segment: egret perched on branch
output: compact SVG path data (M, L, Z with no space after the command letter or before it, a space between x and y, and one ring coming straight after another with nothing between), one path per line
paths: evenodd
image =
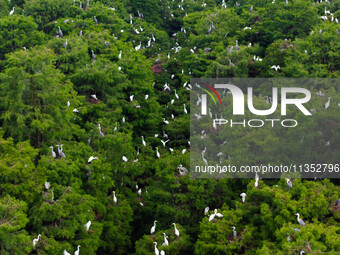
M176 228L176 224L175 223L171 223L174 225L175 230L175 234L178 238L180 234L178 229Z
M234 226L232 227L233 231L233 236L235 240L237 236L237 234L236 227Z
M325 105L325 109L328 109L330 105L330 101L331 97L329 97L328 100Z
M79 255L79 248L82 246L78 245L77 247L77 251L73 254L75 255Z
M94 160L99 158L91 156L88 160L88 163L92 162Z
M186 107L185 103L184 105L183 103L184 109L184 113L187 114L188 113Z
M159 159L160 158L160 154L158 150L158 147L156 147L156 155Z
M258 185L259 177L257 171L255 174L255 181L254 186L257 187Z
M163 122L168 125L169 123L169 121L168 121L164 118L163 117Z
M13 8L10 12L10 15L13 15L15 8L14 6Z
M44 185L47 190L50 188L50 183L49 182L45 182L45 184Z
M156 228L156 224L157 220L156 221L155 219L154 224L151 229L150 232L152 235L154 233Z
M63 255L72 255L66 251L66 248L63 252Z
M85 224L83 225L86 227L86 231L88 231L91 225L91 221L89 221Z
M96 100L98 100L98 99L95 94L93 94L90 96Z
M56 158L56 154L53 150L53 146L48 147L51 148L52 156L54 158Z
M289 178L285 179L287 180L287 184L290 190L292 190L292 183Z
M209 211L209 207L206 207L204 210L204 215L207 215Z
M123 156L122 155L122 159L125 163L126 162L128 161L127 157Z
M210 215L209 220L210 221L211 221L215 218L216 214L214 210L214 213ZM216 212L217 212L217 211L216 210Z
M298 223L302 226L305 226L305 222L301 219L300 218L299 219L300 215L299 213L294 214L297 215L297 219Z
M243 204L245 201L246 193L242 193L239 195L243 198L242 199Z
M93 18L95 23L96 24L97 24L97 20L95 15Z
M33 247L35 247L41 236L41 234L39 234L37 238L33 240Z
M66 48L68 44L67 38L66 41L63 45L64 48Z
M163 242L162 246L168 246L169 245L169 241L168 243L167 237L165 233L163 233L164 237L164 244Z
M217 209L215 209L214 212L217 217L221 218L224 216L222 214L217 212Z
M142 142L143 146L146 146L146 143L144 139L144 136L140 136L142 137Z
M121 50L118 56L119 60L121 60L122 56L122 52Z
M154 245L155 255L159 255L159 250L157 248L157 242L154 242L155 247Z
M115 191L112 191L113 195L113 202L116 203L117 203L117 199L115 195Z

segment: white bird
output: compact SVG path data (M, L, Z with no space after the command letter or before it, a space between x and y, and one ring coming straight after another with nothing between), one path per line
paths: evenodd
M242 193L239 195L243 198L242 199L243 204L245 201L246 193Z
M141 196L142 192L141 187L137 192L138 196Z
M88 158L88 163L92 162L94 160L99 158L97 157L90 156L89 160Z
M276 71L280 70L280 66L278 65L274 65L270 67L272 68L270 69L275 69L275 71Z
M164 118L163 117L163 122L168 125L169 123L169 121L168 121Z
M159 159L160 158L160 154L158 150L158 147L156 147L156 155Z
M157 220L156 221L155 219L154 224L151 229L150 232L152 235L154 233L156 228L156 224Z
M132 102L134 97L134 95L131 95L130 98L131 103Z
M300 215L299 213L294 214L297 215L297 219L298 223L302 226L305 226L305 222L301 219L300 218L299 219Z
M181 176L186 176L188 171L187 169L180 164L178 168Z
M146 143L144 139L144 136L141 136L142 140L143 147L144 146L146 146Z
M157 248L157 242L154 242L155 247L154 245L155 255L159 255L159 250Z
M10 12L9 14L12 15L14 13L15 7L13 7L13 8Z
M66 251L66 248L63 252L63 255L72 255Z
M209 211L209 207L206 207L204 210L204 215L207 215Z
M165 233L163 233L164 237L164 244L163 242L162 246L168 246L169 245L169 241L168 243L167 237Z
M119 60L121 60L122 56L122 52L121 50L118 56Z
M122 159L125 163L126 162L128 161L127 157L123 156L122 155Z
M76 107L75 109L74 107L73 112L78 113L79 113L79 111Z
M64 48L66 48L68 44L67 38L66 41L63 45Z
M286 178L287 184L290 190L292 190L292 183L289 178Z
M49 182L45 182L45 184L44 185L47 190L50 188L50 183Z
M216 214L215 210L214 213L210 215L209 220L210 221L212 221L216 215Z
M86 227L86 231L88 231L91 225L91 221L89 221L85 224L83 225Z
M236 227L234 226L232 227L233 231L233 236L235 240L237 236L237 234Z
M113 195L113 202L116 203L117 203L117 199L115 195L115 191L112 191Z
M175 230L175 234L178 238L180 234L178 229L176 228L176 224L175 223L171 223L174 225Z
M96 100L98 100L98 99L95 94L93 94L90 96Z
M184 105L184 113L187 114L188 112L187 111L185 103Z
M179 98L179 97L176 91L176 88L175 91L175 96L178 100Z
M329 97L328 100L325 105L325 109L328 109L330 105L330 101L331 97Z
M170 139L169 139L165 141L161 140L161 142L163 145L163 147L165 147L166 143L170 141Z
M33 247L35 247L41 236L41 234L39 234L37 238L33 240Z
M145 95L145 100L147 100L149 96L150 95Z
M82 246L78 245L77 247L77 251L73 254L75 255L79 255L79 248Z
M182 152L182 154L185 154L186 150L187 149L183 149Z
M164 250L161 250L160 255L165 255L165 254Z
M217 209L215 209L214 212L217 217L221 218L224 216L222 214L217 212Z
M56 158L56 154L53 150L53 146L48 147L52 149L51 150L53 158Z
M259 177L256 171L255 176L255 182L254 186L257 187L258 185Z
M67 105L67 107L70 107L70 102L68 100Z

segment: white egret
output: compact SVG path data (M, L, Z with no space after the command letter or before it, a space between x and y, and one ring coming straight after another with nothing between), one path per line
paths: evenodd
M209 207L206 207L204 210L204 215L207 215L209 211Z
M99 158L97 157L90 156L89 160L88 158L88 163L92 162L94 160Z
M63 255L72 255L66 251L66 248L63 252Z
M255 181L254 186L257 187L258 185L259 177L257 171L255 174Z
M82 246L78 245L77 247L77 251L73 254L75 255L79 255L79 248Z
M159 159L160 158L160 154L158 150L158 147L156 147L156 155Z
M175 234L178 238L180 234L178 229L177 228L175 223L171 223L174 225Z
M305 222L301 219L300 218L299 219L300 215L299 213L294 214L297 215L297 219L298 223L302 226L305 226Z
M275 71L276 71L280 70L280 66L278 65L274 65L270 67L272 68L270 69L275 69Z
M63 45L63 48L66 48L68 44L67 38L66 41Z
M45 184L44 185L47 190L50 188L50 183L49 182L45 182Z
M63 143L61 146L61 149L59 150L58 151L60 157L62 157L66 158L65 154L63 152L63 147L62 149Z
M117 203L117 197L115 195L115 191L112 191L113 195L113 202L116 203Z
M137 192L138 196L141 196L142 192L142 190L140 188Z
M131 102L133 101L134 95L132 95L129 97Z
M76 107L75 109L74 107L73 112L78 113L79 113L79 111Z
M217 211L213 211L215 212L209 216L209 221L211 221L215 218L216 214Z
M168 246L169 245L169 241L168 243L167 237L165 233L163 233L164 237L164 244L163 242L162 246Z
M67 107L70 107L70 102L68 100L67 105Z
M184 113L187 114L188 113L186 107L185 103L183 106L184 106Z
M222 214L217 212L217 209L215 209L214 212L217 217L221 218L224 216Z
M149 96L150 95L145 95L145 100L147 100Z
M85 224L83 225L86 227L86 231L88 231L91 225L91 221L89 221Z
M164 118L163 117L163 122L168 125L169 123L169 121L168 121Z
M165 255L165 254L164 250L161 250L160 255Z
M159 222L156 220L155 219L154 224L151 229L150 232L152 234L155 232L156 228L156 222Z
M154 245L155 255L159 255L159 250L157 248L157 242L154 242L155 247Z
M163 145L163 147L165 147L166 143L170 141L170 139L169 139L165 141L161 140L161 142Z
M143 147L144 146L146 146L146 143L144 139L144 136L141 136L142 140Z
M8 14L13 15L15 8L14 6L13 8L10 12L10 13Z
M125 163L126 162L128 161L127 157L123 156L122 155L122 159Z
M39 240L41 236L41 234L39 234L37 238L33 240L33 247L35 247Z
M239 195L243 198L242 199L243 204L245 201L246 193L242 193Z
M325 109L328 109L330 105L330 101L331 97L329 97L328 100L325 105Z
M236 227L234 226L232 227L233 231L233 236L235 240L237 236L237 234Z
M290 190L292 190L292 183L289 178L286 178L287 184Z
M98 100L98 99L95 94L93 94L90 96L96 100Z
M178 168L181 176L186 176L188 171L187 169L180 164Z
M48 147L51 148L52 156L54 158L56 158L56 154L53 150L53 146Z
M179 98L179 97L176 91L176 88L175 91L175 96L178 100Z

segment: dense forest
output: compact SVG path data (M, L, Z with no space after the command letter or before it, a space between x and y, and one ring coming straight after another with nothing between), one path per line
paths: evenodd
M191 178L190 166L190 78L340 78L340 0L282 0L83 0L0 0L0 254L118 254L209 254L340 254L340 188L338 179L309 178L273 179ZM340 95L338 86L311 87L317 112L310 129L305 129L304 142L290 142L292 157L310 152L314 158L326 159L330 163L340 163ZM280 146L275 137L264 133L255 137L253 133L240 142L234 138L238 130L227 139L236 148L228 160L239 162L253 149L264 154L272 150L277 163L290 161L289 155L281 156ZM302 139L300 133L294 141Z

